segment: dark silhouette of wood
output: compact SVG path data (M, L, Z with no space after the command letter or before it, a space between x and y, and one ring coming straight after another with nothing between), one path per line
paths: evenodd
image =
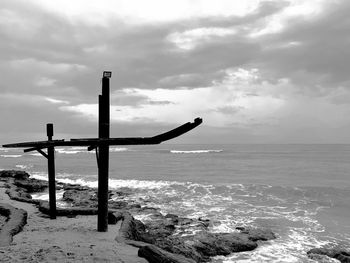
M99 95L99 111L98 134L98 138L91 138L71 139L70 141L60 140L53 140L53 124L47 124L47 131L48 141L40 141L17 143L2 145L6 148L27 148L23 152L37 151L48 159L48 163L50 218L56 219L56 191L55 174L54 151L54 147L63 146L86 146L89 151L96 149L96 156L98 168L98 231L105 232L108 230L108 184L109 162L109 145L141 145L160 144L161 142L169 140L179 136L193 129L202 123L202 118L196 118L193 123L189 122L167 132L151 137L110 138L110 94L109 79L111 76L111 72L104 72L102 80L102 95ZM47 154L42 150L47 148Z
M141 137L111 138L107 139L101 138L86 138L72 139L69 141L61 140L43 141L16 143L3 145L3 147L8 148L23 148L32 147L24 150L25 152L34 151L38 149L42 149L46 148L51 145L56 146L79 146L96 147L100 144L107 144L111 146L126 145L144 145L159 144L165 141L178 137L187 132L199 126L202 122L202 118L196 118L193 123L189 122L182 125L170 131L151 137Z
M50 213L50 218L52 219L56 219L56 192L55 171L55 155L54 146L49 146L47 149L48 170L48 177L49 183L48 181L49 189L49 193ZM53 133L53 124L49 123L48 125L47 123L47 131L48 141L52 141Z
M108 183L109 161L109 147L108 143L103 143L98 145L97 152L98 150L98 232L106 232L108 229ZM110 131L110 117L109 78L104 76L102 79L102 96L99 96L99 139L109 139Z

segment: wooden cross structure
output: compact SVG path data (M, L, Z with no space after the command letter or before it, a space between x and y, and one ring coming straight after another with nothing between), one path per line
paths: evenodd
M55 147L64 146L86 146L89 151L96 150L96 154L98 170L98 211L97 230L100 232L106 232L108 229L108 192L109 162L109 146L114 145L139 145L160 144L161 142L169 140L179 136L193 129L202 123L202 118L196 118L193 123L189 122L167 132L151 137L110 138L110 85L111 71L104 71L102 81L102 95L99 95L98 120L98 138L93 138L71 139L68 142L63 139L59 140L53 140L53 124L47 124L47 141L41 141L7 144L2 146L8 148L27 148L23 152L37 151L45 157L48 161L48 168L50 219L56 219L56 192L55 169ZM47 152L42 150L47 149Z

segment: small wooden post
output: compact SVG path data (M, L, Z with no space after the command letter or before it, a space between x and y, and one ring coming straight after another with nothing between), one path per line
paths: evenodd
M49 146L47 151L48 167L49 190L49 194L50 214L50 218L52 219L56 219L56 193L55 172L55 159L54 146ZM47 131L48 141L52 141L53 133L53 124L49 123L48 125L47 123Z
M98 188L98 225L97 227L99 232L108 232L108 184L109 162L109 144L107 143L105 144L100 144L98 148ZM110 96L109 77L105 76L105 71L102 80L102 95L99 96L99 139L108 139L110 135Z

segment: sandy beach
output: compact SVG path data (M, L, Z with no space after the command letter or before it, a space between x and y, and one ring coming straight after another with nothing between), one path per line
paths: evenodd
M27 223L22 231L15 236L11 245L7 247L0 247L0 262L51 262L55 261L60 262L102 262L143 263L148 261L137 256L138 249L125 244L116 242L115 239L118 234L120 223L116 225L109 225L109 229L107 233L97 232L96 228L97 222L97 216L78 216L74 218L59 217L55 220L51 220L46 216L39 212L37 208L33 205L12 200L5 193L3 182L0 182L0 203L6 203L18 208L25 209L28 213Z

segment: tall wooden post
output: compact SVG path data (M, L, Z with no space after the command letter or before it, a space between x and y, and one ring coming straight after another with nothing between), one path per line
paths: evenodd
M49 146L47 152L48 166L48 170L49 190L49 196L50 214L50 218L52 219L56 219L56 193L55 172L55 159L54 146ZM52 141L53 133L53 124L49 123L48 125L47 123L47 131L48 141Z
M107 232L108 228L108 184L109 162L109 147L108 143L104 144L100 144L98 148L98 209L98 225L97 227L99 232ZM102 95L99 96L99 139L106 139L110 137L110 96L109 77L105 76L105 71L102 80Z

